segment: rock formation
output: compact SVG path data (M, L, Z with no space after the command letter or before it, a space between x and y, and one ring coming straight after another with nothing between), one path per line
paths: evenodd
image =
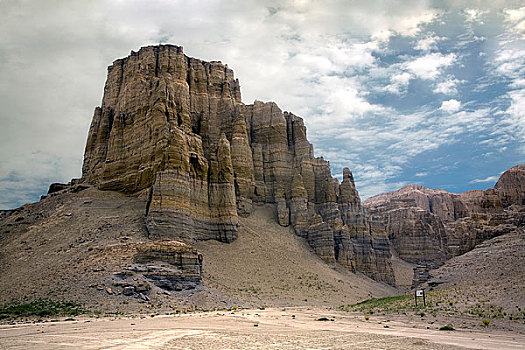
M468 191L460 194L449 193L442 190L429 189L422 186L408 185L397 191L382 194L369 198L364 204L372 219L385 228L392 246L402 259L429 268L434 268L442 264L446 259L463 254L485 240L510 232L524 224L525 209L524 205L525 191L525 165L518 165L506 171L500 178L493 189Z
M176 241L144 242L137 246L137 252L135 256L135 263L128 266L127 271L137 274L141 274L158 287L167 290L173 290L177 291L185 289L192 289L201 283L202 265L202 255L189 245ZM128 278L128 273L123 276Z
M511 168L504 172L496 183L494 188L498 195L503 206L508 207L512 205L525 205L525 165L521 164Z
M339 263L352 270L362 272L376 280L393 283L390 247L385 230L367 219L349 170L345 168L342 184L332 177L329 163L322 158L314 158L313 147L306 138L306 129L302 118L280 110L276 104L256 101L250 106L241 102L240 86L231 69L219 62L206 62L185 56L181 47L170 45L144 47L123 59L116 60L109 68L101 107L96 108L90 129L85 152L82 181L104 190L115 190L128 194L149 196L145 224L151 238L233 241L238 235L238 216L249 216L253 205L274 204L276 209L276 220L283 226L291 226L297 234L305 239L322 259L329 263Z
M463 203L453 195L441 190L434 190L414 185L407 185L399 190L369 198L365 203L368 213L385 227L392 245L402 259L413 263L438 266L446 260L448 255L447 235L445 229L444 222L456 220L456 216L463 215Z

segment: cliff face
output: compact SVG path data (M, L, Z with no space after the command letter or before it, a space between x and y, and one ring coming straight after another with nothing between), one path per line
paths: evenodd
M308 142L302 118L280 110L275 103L256 102L250 106L241 103L240 86L231 69L219 62L206 62L185 56L180 47L169 45L143 47L126 58L117 60L109 67L102 106L96 109L90 129L85 152L82 181L104 189L150 197L145 218L150 237L206 240L213 238L228 243L237 237L239 216L249 216L254 204L273 203L276 209L276 220L283 226L291 226L298 235L305 238L319 256L328 263L338 262L352 270L360 271L377 280L393 283L390 248L385 230L367 220L349 169L345 169L342 183L331 177L329 163L322 158L314 158L312 145Z
M498 195L503 206L506 207L513 205L525 205L525 163L511 168L504 172L497 182L494 188Z
M451 222L467 215L467 209L464 203L457 194L447 192L443 190L435 189L430 189L423 186L409 184L396 191L390 192L377 195L366 200L365 204L368 210L373 211L380 207L384 207L385 203L407 200L410 206L414 206L432 213L438 217L444 222Z
M436 190L410 184L396 191L378 195L370 198L364 203L368 213L386 229L392 245L402 259L409 262L432 266L439 266L449 257L448 246L448 237L445 227L445 223L454 221L466 215L466 207L456 194L452 194L442 190Z
M383 225L388 233L388 237L393 248L398 253L400 258L408 262L426 264L438 265L444 262L447 258L448 254L447 237L445 227L439 217L426 210L419 208L414 200L406 199L395 199L391 201L375 208L371 213L372 217Z
M152 236L170 236L205 239L214 238L224 241L234 240L237 230L237 214L234 192L233 169L230 144L224 133L232 134L234 118L239 115L240 93L238 81L234 79L232 71L219 62L208 63L186 57L180 47L171 46L146 47L124 59L117 60L108 69L108 76L104 91L102 106L95 111L87 142L83 168L83 178L86 182L98 185L100 189L121 191L129 194L147 190L151 199L147 214L147 225Z
M442 190L429 189L422 186L408 185L396 191L379 195L368 199L364 204L369 214L385 228L394 248L402 258L410 262L433 266L439 266L447 259L467 252L483 241L512 231L523 225L525 189L525 165L518 165L504 172L493 189L468 191L460 194L449 193Z

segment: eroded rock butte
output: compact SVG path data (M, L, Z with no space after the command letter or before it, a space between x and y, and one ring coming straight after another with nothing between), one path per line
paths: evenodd
M84 159L82 181L104 190L113 190L148 198L145 224L150 237L156 239L216 240L230 242L236 239L238 232L238 216L249 216L254 205L274 204L278 224L292 227L296 234L304 238L316 253L327 263L338 263L353 271L359 271L378 281L394 284L389 239L383 227L369 220L365 214L350 170L345 168L342 183L332 177L329 163L321 157L314 157L313 146L308 142L303 119L289 112L284 112L274 103L255 102L248 106L241 101L240 84L229 67L217 61L207 62L186 56L181 47L170 45L144 47L125 58L117 60L109 67L102 105L96 108L88 136Z

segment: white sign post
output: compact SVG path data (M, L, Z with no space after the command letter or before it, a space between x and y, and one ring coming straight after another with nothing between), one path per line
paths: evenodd
M418 297L422 297L423 299L423 306L426 307L425 292L424 290L420 289L416 289L415 292L414 297L415 295L415 305L417 308L418 301Z

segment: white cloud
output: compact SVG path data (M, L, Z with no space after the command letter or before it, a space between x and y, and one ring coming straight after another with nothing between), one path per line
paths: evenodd
M390 77L391 84L387 85L385 88L386 91L396 94L400 94L406 90L408 86L410 81L413 77L412 75L406 72L401 72L403 73L396 74Z
M454 95L458 93L457 86L459 83L463 83L465 81L461 81L452 77L450 77L445 80L441 82L437 83L433 91L435 93L440 93L446 95Z
M360 194L361 199L364 200L369 197L376 194L395 190L405 185L405 182L396 182L392 183L391 179L396 177L402 172L402 168L400 166L387 164L380 165L364 164L355 164L353 168L356 185Z
M452 53L445 55L441 53L429 53L421 56L405 58L404 62L393 64L387 68L374 67L370 71L371 76L375 78L382 78L389 77L391 83L385 86L377 88L380 91L384 91L395 94L405 94L411 80L417 78L433 81L439 77L445 68L454 64L457 58L456 54ZM450 75L447 80L439 82L434 90L435 93L453 94L457 93L456 84L462 82Z
M516 139L520 143L522 152L525 153L525 89L521 89L508 92L507 95L510 99L510 106L506 109L504 117L499 125L500 129L499 131L508 135Z
M477 22L481 24L483 24L483 16L489 12L488 10L484 10L472 8L468 8L463 11L463 15L464 15L467 22Z
M422 13L418 15L404 18L400 21L399 25L396 31L401 34L407 36L412 36L420 32L420 28L421 24L428 23L432 22L438 15L436 12L430 11L425 12L427 13Z
M495 63L498 65L497 68L498 73L505 75L509 77L514 77L518 78L517 74L518 75L524 71L523 63L525 62L525 49L521 49L514 47L508 47L510 48L505 48L497 52L497 56L495 58Z
M515 33L520 34L522 39L525 39L525 7L514 9L505 8L503 12L506 20L511 25L510 30Z
M456 54L452 53L445 55L441 53L431 53L424 56L419 57L415 59L404 63L404 67L410 72L419 78L428 80L432 80L436 79L439 74L441 74L443 68L447 67L451 65L455 62L457 58Z
M366 98L366 90L362 88L359 80L355 77L346 77L335 75L329 75L320 77L306 87L315 93L310 102L315 102L318 114L309 113L310 117L306 121L309 128L312 132L318 131L322 133L328 130L335 130L339 126L350 121L354 122L358 119L370 113L382 113L386 110L383 106L368 102Z
M469 182L471 184L480 183L495 182L499 179L499 175L495 176L491 176L481 179L475 179Z
M517 78L513 80L510 86L513 88L525 88L525 78Z
M422 39L420 39L417 43L415 47L416 50L427 51L437 49L437 45L438 41L443 40L444 38L436 36L433 34L431 34Z
M505 8L503 11L506 16L506 20L510 22L516 23L521 21L521 20L525 19L525 7L520 7L522 8L514 9Z
M496 125L495 131L492 134L493 138L488 141L503 150L511 142L516 142L520 145L518 150L525 155L525 52L524 42L525 36L525 7L515 9L504 9L505 20L507 24L506 31L499 39L499 48L494 52L491 66L495 69L492 77L508 82L510 89L503 95L503 99L508 103L508 107L499 111L501 118Z
M443 101L441 106L440 109L447 112L454 112L458 111L461 107L461 102L454 99L449 99L451 100Z
M332 165L345 166L334 160L341 159L355 171L354 175L361 176L366 173L366 177L359 180L359 190L363 189L362 198L382 191L396 189L390 186L401 173L404 166L414 157L428 151L435 150L444 145L453 143L463 136L490 130L493 122L491 118L490 109L471 110L443 115L431 110L408 114L400 114L393 111L385 111L384 115L376 115L374 122L366 123L366 116L351 123L337 124L325 131L324 138L331 138L331 146L337 146L337 150L332 150L328 152L316 148L316 154L320 153L330 159ZM366 162L358 162L362 155L373 152L373 157ZM352 150L358 157L343 158L347 150ZM418 172L415 176L422 177L426 176L427 172Z
M421 3L413 4L411 5L416 5L411 9L405 9L409 12L413 13L402 17L389 16L386 12L384 17L385 23L380 23L374 22L378 25L372 34L372 38L376 40L384 41L388 40L391 35L396 34L407 36L413 36L417 34L421 31L421 25L432 22L438 18L442 12L435 9L425 8L421 8Z

